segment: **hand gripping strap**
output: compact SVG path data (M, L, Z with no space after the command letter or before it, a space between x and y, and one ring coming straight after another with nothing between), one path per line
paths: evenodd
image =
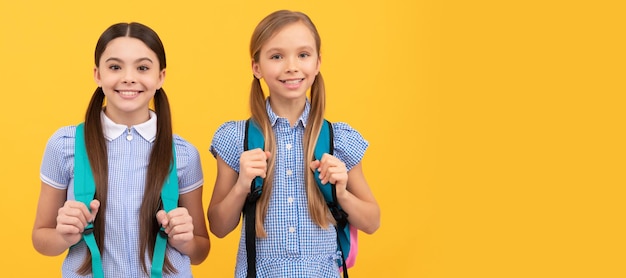
M176 159L175 144L173 143L172 147L173 159L169 174L163 187L161 193L161 198L164 210L168 212L178 207L178 200L179 194ZM168 236L162 226L157 236L155 243L152 263L151 272L151 277L162 277L162 272L166 251Z
M93 178L93 174L90 166L84 141L84 124L82 123L76 127L75 143L74 190L75 199L85 204L90 211L90 202L94 199L95 191L95 182ZM100 253L93 233L93 223L88 223L83 233L83 238L90 251L92 260L92 273L94 278L104 278Z

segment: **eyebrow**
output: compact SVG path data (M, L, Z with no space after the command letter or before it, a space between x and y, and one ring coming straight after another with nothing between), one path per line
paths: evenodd
M145 57L134 60L136 61L134 62L137 63L144 61L147 61L151 63L153 63L153 62L150 58L146 57ZM113 57L106 59L105 62L114 61L121 63L123 62L122 59L114 57Z
M282 52L282 49L280 48L269 48L271 49L267 49L264 53L266 54L270 54L274 52Z
M284 52L285 50L285 49L277 47L275 47L273 48L268 49L264 52L267 54L274 52ZM308 46L302 46L297 48L297 51L314 51L315 49L315 48Z

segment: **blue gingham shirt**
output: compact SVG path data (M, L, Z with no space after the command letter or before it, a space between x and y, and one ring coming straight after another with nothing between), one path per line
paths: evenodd
M309 114L310 106L308 100L305 109L294 127L291 127L287 119L278 117L271 109L268 102L266 102L267 111L276 137L277 149L274 181L267 214L264 224L268 237L256 239L257 265L257 277L340 277L336 260L340 258L337 252L336 232L333 226L328 229L321 228L312 221L309 214L304 183L304 171L311 169L304 166L302 141L306 122ZM215 133L210 150L213 155L221 157L231 168L238 172L240 168L239 159L244 149L243 142L245 130L245 121L230 121L221 125ZM361 135L346 123L333 123L334 143L334 155L343 161L349 170L361 161L368 144ZM246 277L247 266L245 240L245 225L242 221L242 228L234 277Z
M149 277L143 273L139 256L139 239L146 235L140 235L138 219L145 186L149 157L156 135L156 114L150 110L151 118L147 122L133 126L129 129L124 125L116 124L102 113L102 120L108 153L109 180L108 193L108 204L106 214L104 250L102 259L105 277ZM67 126L58 129L49 140L44 154L40 176L42 181L58 189L67 190L67 200L74 200L74 151L76 126ZM203 175L198 151L195 147L177 135L174 136L179 184L179 193L184 194L203 186ZM88 251L86 243L82 241L70 248L62 267L63 277L92 277L78 275L76 271L82 263ZM176 275L165 275L162 277L192 277L189 257L168 246L166 255L178 271ZM149 271L151 264L147 253L145 258ZM130 134L131 140L126 139Z

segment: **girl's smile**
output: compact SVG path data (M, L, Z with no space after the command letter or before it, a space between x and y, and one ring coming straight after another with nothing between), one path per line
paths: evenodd
M165 70L160 70L158 56L139 39L128 37L119 37L110 41L101 57L99 66L94 69L94 78L105 94L107 102L105 112L110 119L119 124L132 125L144 122L149 118L149 104L156 92L164 84Z
M272 102L273 101L279 100L294 101L301 103L306 99L306 93L312 85L320 69L321 60L316 48L316 41L312 32L303 22L294 22L282 28L266 42L260 50L258 61L253 61L252 67L254 75L258 78L263 78L268 87Z
M142 91L120 91L116 90L116 92L120 94L123 98L127 98L128 99L136 97Z
M301 78L297 79L294 79L280 80L285 86L286 88L294 90L300 88L300 87L305 79L306 78Z

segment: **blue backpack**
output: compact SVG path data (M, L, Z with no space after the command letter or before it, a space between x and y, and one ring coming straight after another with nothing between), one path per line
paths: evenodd
M84 124L82 123L77 126L75 140L74 193L76 201L80 201L90 208L90 202L94 199L96 187L86 149L84 139ZM173 163L170 169L169 175L165 182L161 192L161 198L164 210L168 212L178 206L178 198L179 196L175 149L173 144ZM83 233L83 237L90 251L92 259L92 273L94 278L104 278L104 274L99 250L93 234L93 223L88 223ZM168 237L162 226L156 238L153 256L151 271L151 277L162 277L162 272Z
M337 250L341 252L342 257L339 263L344 278L348 278L347 268L354 266L357 250L357 237L358 233L357 229L350 225L348 221L348 215L339 205L336 195L336 190L335 185L330 183L322 184L318 175L314 175L319 188L323 195L326 201L331 213L336 221L337 241ZM256 251L255 240L256 236L255 221L256 202L261 195L262 191L263 179L257 176L251 183L251 192L249 193L244 206L244 211L246 230L245 236L247 255L247 262L248 268L247 277L250 278L256 277ZM334 151L332 125L329 121L324 120L315 148L314 155L315 159L321 160L323 154L327 153L332 155ZM263 134L256 122L249 118L245 124L244 151L259 148L264 149L264 139Z

